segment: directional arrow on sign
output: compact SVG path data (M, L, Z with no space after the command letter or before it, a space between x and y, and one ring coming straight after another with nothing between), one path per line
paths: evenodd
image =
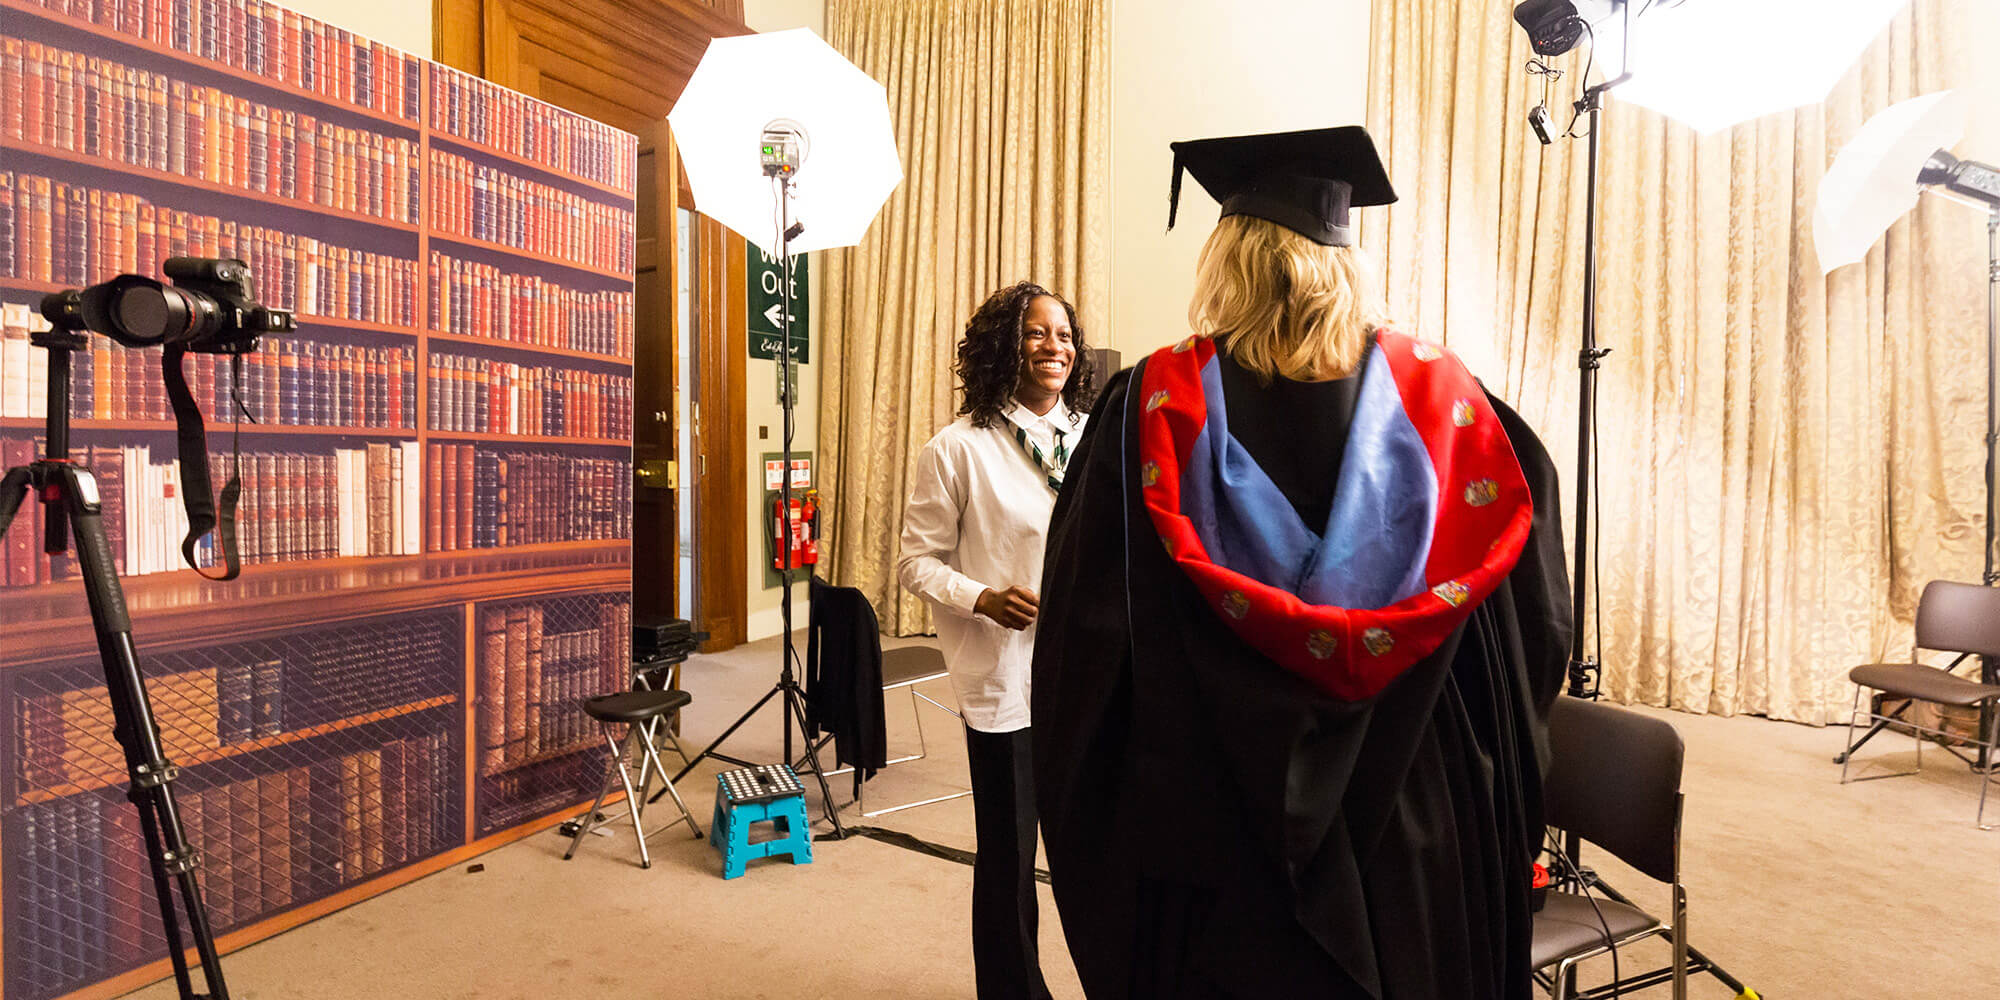
M762 313L774 330L778 329L781 321L780 316L782 309L782 302L771 306Z

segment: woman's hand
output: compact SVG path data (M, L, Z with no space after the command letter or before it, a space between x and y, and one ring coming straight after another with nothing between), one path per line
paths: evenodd
M1021 630L1033 624L1038 614L1038 597L1033 591L1023 587L1016 586L997 591L989 588L982 593L975 603L976 612L1011 630Z

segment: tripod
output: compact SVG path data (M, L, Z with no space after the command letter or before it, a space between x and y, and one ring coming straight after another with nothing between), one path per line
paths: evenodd
M69 461L71 352L88 349L88 334L60 318L55 329L31 334L32 345L48 350L47 456L28 465L7 470L0 482L0 533L4 533L31 487L47 509L46 553L66 552L72 531L115 721L114 734L123 749L132 783L126 797L137 807L178 990L182 1000L229 1000L215 943L196 877L200 860L187 841L171 788L179 770L166 760L137 657L124 597L102 521L99 496L93 476ZM195 993L170 885L177 884L209 993Z
M782 664L778 682L673 777L677 783L705 759L711 757L746 767L756 765L752 762L718 752L718 748L774 697L782 697L784 712L782 723L783 762L792 763L792 724L797 722L804 757L821 791L823 812L832 826L834 839L843 839L848 834L840 818L819 757L820 746L808 737L812 731L806 716L805 695L794 668L798 658L793 633L792 595L793 567L789 539L780 537L774 540L781 559ZM774 164L767 159L764 172L778 185L779 238L783 271L779 347L776 353L780 369L779 398L783 415L781 446L782 467L779 488L780 511L790 512L792 443L795 429L792 362L790 298L794 276L790 241L803 231L803 224L790 219L790 184L795 165ZM665 793L663 788L649 802Z

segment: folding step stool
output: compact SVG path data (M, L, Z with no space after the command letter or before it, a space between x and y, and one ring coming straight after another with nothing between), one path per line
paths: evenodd
M802 787L794 771L785 764L773 764L718 773L711 830L712 842L723 857L723 877L730 880L743 875L748 860L782 854L788 855L793 864L811 864L811 832L806 816ZM754 844L748 840L752 825L762 822L772 822L780 836Z

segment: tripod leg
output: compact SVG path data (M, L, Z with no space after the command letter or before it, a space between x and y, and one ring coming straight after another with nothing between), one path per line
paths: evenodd
M804 755L821 790L823 807L827 818L832 826L834 839L844 839L847 835L818 756L818 750L809 738L804 741ZM796 718L802 734L808 732L803 695L794 684L784 688L786 696L785 701L791 715ZM790 718L786 728L788 743L790 730Z
M0 535L5 533L20 505L26 497L31 485L31 470L24 466L6 471L4 479L0 479Z
M166 760L130 632L130 621L103 526L94 482L84 484L86 473L68 465L53 465L48 474L67 507L114 716L114 733L124 752L132 783L130 796L138 805L157 891L172 876L177 886L209 993L195 995L188 976L171 893L158 891L168 949L174 959L181 996L186 999L229 1000L212 932L196 876L198 862L188 844L171 788L177 770Z

